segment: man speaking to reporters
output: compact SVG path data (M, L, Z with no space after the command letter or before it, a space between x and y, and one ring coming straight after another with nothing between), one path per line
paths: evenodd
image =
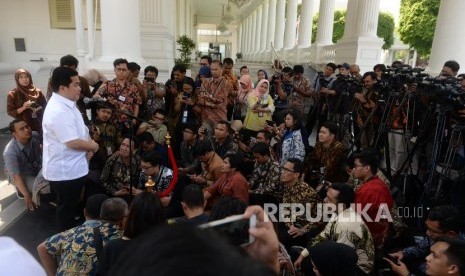
M80 96L80 83L78 74L75 70L64 67L58 67L53 72L51 79L53 94L48 103L44 113L42 125L43 129L43 175L45 179L49 180L51 189L56 193L57 199L57 206L56 215L59 231L63 231L75 226L74 218L84 184L84 180L88 172L88 163L86 157L89 158L99 149L99 145L90 138L88 129L85 125L82 117L76 105L76 103Z

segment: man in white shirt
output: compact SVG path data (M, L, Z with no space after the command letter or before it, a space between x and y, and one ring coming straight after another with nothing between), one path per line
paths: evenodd
M48 103L44 113L42 125L43 129L43 175L45 179L49 180L51 189L56 193L57 199L57 209L56 214L59 231L63 231L76 226L74 219L76 210L84 184L84 180L88 172L88 161L99 148L98 144L90 138L88 129L85 125L82 117L76 105L76 101L80 98L80 83L78 74L75 70L64 67L58 67L53 72L51 82L52 84L53 94Z

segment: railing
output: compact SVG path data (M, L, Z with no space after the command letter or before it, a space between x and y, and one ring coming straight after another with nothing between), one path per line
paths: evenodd
M288 66L291 67L291 66L286 60L286 55L285 57L286 52L285 51L281 52L284 54L283 58L280 58L280 56L274 47L273 43L271 43L271 53L270 60L276 70L277 67L284 67ZM278 64L277 65L275 61L277 61ZM279 66L278 65L279 63Z
M332 62L334 63L335 62L336 50L336 45L327 45L329 46L324 46L324 63L326 64Z

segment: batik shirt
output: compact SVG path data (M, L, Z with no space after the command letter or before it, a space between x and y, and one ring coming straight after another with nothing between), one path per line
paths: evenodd
M102 172L101 181L103 186L107 192L112 195L117 191L123 188L123 186L129 186L130 182L130 179L132 179L133 183L137 183L137 178L139 171L139 161L137 157L133 157L132 162L132 178L130 178L131 167L125 164L119 154L114 154L108 159Z
M55 235L45 240L45 246L48 253L56 257L59 257L59 262L56 276L67 275L95 275L97 268L97 258L95 245L93 228L98 227L104 247L109 240L121 238L123 233L113 224L95 220L88 220L81 225Z
M163 192L168 188L171 181L173 177L173 171L170 169L166 167L162 166L160 166L160 172L154 177L152 177L152 179L155 183L154 191ZM139 183L138 188L141 189L145 189L145 184L148 180L148 178L146 174L142 172L141 172L139 176Z
M228 81L222 76L218 78L212 78L202 85L199 91L199 93L206 95L206 98L202 98L198 100L197 104L201 106L202 110L201 115L201 120L204 122L209 122L215 124L222 120L227 120L227 112L228 96L231 92L232 88ZM208 106L207 103L208 102L212 103L215 107ZM211 99L215 99L217 103L209 100Z
M296 158L303 161L305 156L305 144L304 146L302 135L300 130L296 130L292 131L286 131L282 139L280 164L283 165L288 159L292 158Z
M97 119L94 119L89 127L90 131L95 131L98 127L99 137L96 141L99 145L99 149L97 153L93 157L90 161L90 169L102 170L107 160L111 155L117 151L118 147L122 143L122 138L115 125L110 122L104 123Z
M322 241L330 240L339 243L345 244L354 248L358 256L358 260L357 264L359 268L368 274L374 269L374 260L375 256L373 240L369 230L361 217L351 208L347 208L342 213L338 214L334 213L323 231L316 237L312 240L311 247ZM301 254L305 256L305 253Z
M258 194L270 195L274 197L280 201L283 195L283 184L280 183L280 168L278 163L274 162L270 159L268 162L263 164L256 162L252 175L250 179L250 186L253 191L253 193Z
M286 222L286 226L289 227L293 225L298 228L302 228L308 232L309 231L321 227L321 223L310 223L307 218L306 215L310 218L315 218L317 213L317 204L319 203L318 196L314 189L309 185L301 180L298 180L293 186L289 185L281 184L284 185L283 199L282 202L292 204L294 203L299 204L306 206L306 203L310 205L311 214L306 214L306 212L302 215L290 218L291 222Z
M108 98L109 102L115 105L116 109L127 112L134 115L135 110L142 102L139 92L138 87L127 80L123 88L115 78L114 80L108 81L101 85L98 92L102 98ZM113 115L115 122L124 122L132 120L125 115L118 112L115 112Z

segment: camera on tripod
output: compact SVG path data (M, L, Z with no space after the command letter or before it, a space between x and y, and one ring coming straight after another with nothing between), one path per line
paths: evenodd
M417 89L419 92L424 94L430 97L434 101L435 101L448 110L454 110L465 109L465 96L461 92L460 79L449 76L445 78L444 77L430 78L425 78L420 82L418 82Z
M328 88L329 83L330 85L331 80L326 80L323 72L318 72L318 77L317 77L321 88Z

